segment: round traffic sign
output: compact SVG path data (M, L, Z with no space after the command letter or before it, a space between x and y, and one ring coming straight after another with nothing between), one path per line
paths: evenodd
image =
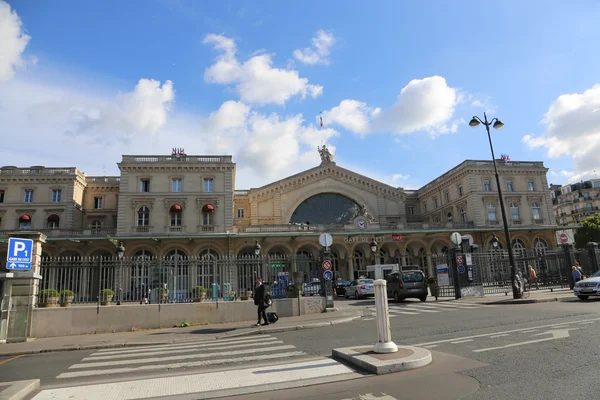
M319 243L324 247L329 247L332 245L333 241L333 240L332 236L328 233L324 233L319 236Z
M456 261L458 265L464 264L464 259L462 255L458 255L457 257L456 255Z
M331 270L326 270L323 272L323 276L325 280L332 280L333 276L333 274Z
M330 260L324 260L322 263L322 268L325 270L331 270L332 266L332 264Z
M568 237L566 233L562 233L560 236L560 240L562 244L566 244L568 241Z
M464 265L460 264L462 265L458 265L457 269L460 274L462 274L465 272L465 268Z
M450 235L450 240L456 245L460 245L462 240L462 236L457 232L455 232Z

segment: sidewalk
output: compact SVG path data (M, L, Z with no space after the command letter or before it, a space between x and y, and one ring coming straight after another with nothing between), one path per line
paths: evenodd
M204 340L208 341L231 337L244 336L259 334L269 334L288 331L323 327L350 322L359 318L362 314L359 310L353 311L342 311L283 318L276 323L265 327L255 327L255 320L244 322L194 326L182 328L174 328L90 335L65 336L61 337L36 339L23 343L16 343L0 344L0 357L37 353L63 351L110 348L130 347L148 345L170 344L179 342Z
M513 299L510 291L507 295L504 293L486 295L485 297L470 297L462 298L455 301L480 304L526 304L561 301L576 301L577 299L574 295L572 290L565 288L538 290L534 290L525 292L523 298L519 299Z

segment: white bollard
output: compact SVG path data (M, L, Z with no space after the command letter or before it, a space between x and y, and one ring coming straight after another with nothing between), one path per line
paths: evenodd
M378 335L378 343L374 345L373 351L376 353L393 353L398 351L397 345L392 341L391 336L387 292L387 284L386 280L379 279L374 281L376 310L377 316L376 316Z

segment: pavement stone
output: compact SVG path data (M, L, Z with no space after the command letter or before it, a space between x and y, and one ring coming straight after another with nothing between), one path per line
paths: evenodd
M362 313L355 312L337 312L334 317L331 313L314 314L281 319L271 326L255 327L253 321L212 325L139 331L135 332L110 333L104 334L68 336L36 339L27 342L17 343L0 344L0 357L50 352L130 347L178 343L193 340L206 339L207 341L226 338L262 334L269 334L289 331L324 327L351 322L361 317Z

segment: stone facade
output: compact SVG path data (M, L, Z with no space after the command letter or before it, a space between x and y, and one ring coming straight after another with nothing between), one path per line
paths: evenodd
M32 222L25 228L46 233L49 239L43 250L49 256L81 256L114 255L116 243L123 242L126 257L149 256L164 257L173 253L205 257L236 256L253 253L253 246L258 240L263 255L276 254L300 255L314 261L322 251L317 239L321 233L328 232L334 237L333 260L337 277L352 278L372 263L398 263L432 269L432 258L450 248L449 234L455 231L472 236L475 243L486 248L495 232L505 249L501 217L492 163L488 161L467 160L418 190L407 190L382 183L336 165L331 154L321 152L322 162L319 166L259 188L235 191L235 166L231 156L192 156L176 151L170 156L124 156L119 165L120 177L88 177L74 168L41 168L39 173L27 172L34 170L5 167L0 170L0 189L4 195L0 208L0 240L19 227L19 219L28 212ZM546 179L547 170L541 162L510 162L498 161L513 241L528 248L539 246L554 247L556 226ZM52 194L59 186L63 192L60 205L52 202ZM31 203L24 203L25 190L36 191ZM371 254L369 244L373 237L378 243L378 254ZM51 212L60 216L59 224L48 225ZM5 260L5 248L0 247L0 259ZM312 264L301 268L315 268Z
M594 179L574 184L560 185L551 185L551 194L556 223L562 226L575 224L579 224L583 218L596 214L600 207L600 179Z

